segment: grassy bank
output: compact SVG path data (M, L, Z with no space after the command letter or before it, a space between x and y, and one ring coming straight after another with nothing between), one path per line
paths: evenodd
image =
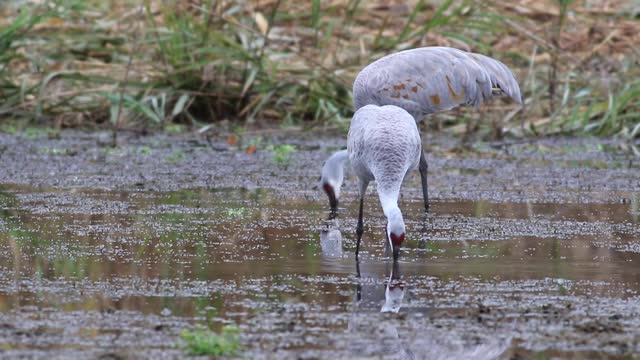
M618 135L630 138L640 136L640 41L639 2L630 1L608 1L606 6L594 1L440 1L376 2L348 0L298 2L273 0L253 1L203 1L116 0L105 2L90 0L34 1L10 0L0 7L0 131L11 132L40 124L55 130L75 126L97 126L120 129L163 129L173 131L185 129L225 133L256 127L346 128L351 114L351 84L359 69L386 53L419 46L444 45L484 53L502 60L513 69L521 85L527 105L519 111L509 102L494 101L477 112L462 109L432 117L428 126L439 130L461 133L477 133L497 138L507 135L564 134Z

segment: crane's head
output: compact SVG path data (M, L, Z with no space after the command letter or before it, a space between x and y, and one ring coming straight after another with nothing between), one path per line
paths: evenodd
M348 158L348 154L346 150L342 150L335 153L326 161L322 169L322 175L320 180L320 184L323 190L327 195L329 199L331 210L336 211L337 207L344 175L344 163Z
M393 250L393 256L395 262L398 258L400 248L405 238L405 226L402 215L401 211L397 208L396 208L389 212L388 216L387 229L388 240Z

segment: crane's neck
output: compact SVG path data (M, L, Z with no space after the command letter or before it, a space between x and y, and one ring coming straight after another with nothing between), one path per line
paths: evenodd
M388 191L379 186L378 186L377 190L383 211L385 215L388 219L393 215L400 214L400 217L402 217L398 204L399 191L394 190Z
M394 257L401 244L404 240L405 232L405 226L402 214L397 203L398 201L399 191L394 191L386 192L379 190L378 192L385 216L387 217L387 234L391 246L394 250Z
M337 166L343 168L344 164L348 159L348 150L344 149L346 150L342 150L338 151L331 155L331 156L327 161L327 163L331 164L331 166Z

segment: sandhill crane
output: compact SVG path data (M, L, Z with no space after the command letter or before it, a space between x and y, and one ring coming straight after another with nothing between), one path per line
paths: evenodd
M356 259L358 256L360 243L363 232L363 206L365 194L370 181L376 180L376 187L383 211L387 219L387 238L393 251L393 259L397 260L400 247L405 237L405 226L402 214L398 206L398 199L402 183L407 173L418 166L421 152L421 140L415 120L408 112L396 106L390 105L385 106L367 105L358 110L354 115L349 130L347 142L347 150L352 169L359 179L359 187L360 199L357 232Z
M477 108L480 104L496 95L506 95L518 103L522 104L521 94L517 81L507 66L499 61L483 55L446 47L426 47L397 52L378 59L361 70L354 81L353 92L354 107L356 111L366 105L395 105L407 111L416 121L420 121L425 115L447 110L460 106L470 105ZM421 178L425 210L428 210L427 165L425 154L421 151L419 167ZM322 184L330 199L334 196L333 204L337 204L338 197L335 186Z

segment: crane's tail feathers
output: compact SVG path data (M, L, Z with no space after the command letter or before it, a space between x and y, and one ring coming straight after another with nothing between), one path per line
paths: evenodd
M491 80L492 90L492 95L506 95L519 104L522 104L522 99L519 85L514 75L506 65L499 61L481 54L473 53L472 56L477 63L488 72Z
M494 96L496 92L507 96L522 105L520 88L515 77L506 65L499 61L480 54L466 52L458 49L442 47L426 47L407 50L385 56L366 66L356 77L353 87L353 97L356 110L369 104L380 105L393 105L401 107L418 120L425 115L452 109L459 106L470 106L477 107Z

